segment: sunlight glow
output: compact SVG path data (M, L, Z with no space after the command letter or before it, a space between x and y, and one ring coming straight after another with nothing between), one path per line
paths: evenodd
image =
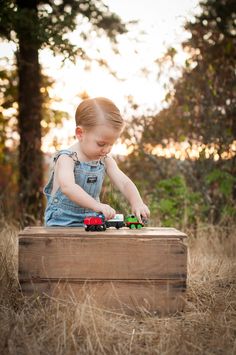
M158 77L158 69L155 61L163 55L168 47L175 47L177 51L175 59L180 66L184 64L186 56L181 47L181 43L188 38L189 34L183 28L185 21L197 13L199 0L144 0L137 1L133 0L106 0L106 4L125 22L138 20L137 24L128 24L129 33L117 37L119 54L114 54L111 48L109 40L103 37L99 38L94 31L90 41L83 42L80 35L79 29L68 35L69 39L80 48L82 46L88 56L93 58L92 62L86 64L80 57L75 64L66 61L62 67L63 60L62 56L55 56L47 49L40 51L40 60L44 73L52 77L55 81L55 86L50 91L50 95L55 98L51 108L67 112L72 119L63 121L63 127L53 128L51 132L43 137L42 151L53 153L57 149L66 147L74 142L74 113L77 106L81 101L80 93L86 92L90 97L101 96L109 97L120 109L127 121L132 114L129 107L127 97L132 97L134 102L138 107L136 113L142 115L148 112L158 112L163 106L163 102L166 92L164 86L168 81L168 72L164 83ZM9 57L13 62L13 53L16 49L16 44L11 43L0 43L1 57ZM125 145L117 144L113 151L123 155L129 154ZM99 54L101 59L110 66L109 70L100 65L97 60ZM164 153L168 155L175 154L181 158L181 153L174 153L174 146ZM157 145L156 151L160 153L160 149ZM90 26L86 23L82 26Z
M150 0L140 1L128 0L124 1L106 0L107 5L125 21L139 20L138 25L129 25L129 31L126 35L118 37L118 44L119 54L114 54L107 38L98 38L94 32L89 42L82 43L79 31L75 31L68 36L72 42L79 46L85 46L84 50L90 57L95 58L97 54L94 48L98 47L102 58L110 67L110 71L101 67L95 60L89 64L79 59L75 64L67 62L61 67L62 59L59 55L56 59L49 50L42 51L40 57L46 74L53 77L57 83L52 93L54 97L60 97L63 102L56 102L52 108L67 111L72 118L70 124L65 121L61 132L55 130L44 138L43 151L50 150L50 139L55 140L63 147L71 143L74 133L74 113L77 106L81 101L80 93L85 92L91 97L102 96L109 97L120 109L127 120L131 114L127 100L130 95L138 106L136 113L142 115L148 112L158 112L162 107L164 98L166 94L165 83L160 81L157 74L156 58L161 57L169 46L174 46L178 52L175 58L178 65L182 66L186 60L186 56L181 47L181 42L187 38L189 34L182 28L186 18L190 18L197 10L198 0L183 0L179 2L172 0ZM117 78L112 74L116 72ZM66 143L66 134L68 138Z
M200 158L202 153L206 159L213 158L216 162L220 157L218 153L218 149L217 145L213 144L201 144L198 142L192 143L185 141L183 142L169 142L166 147L161 146L163 145L158 145L154 148L151 149L151 154L161 157L168 158L173 158L181 160L189 159L190 160L195 160ZM225 160L230 159L236 154L236 140L229 146L229 152L223 152L221 155L221 159ZM147 150L150 151L150 147L146 146Z

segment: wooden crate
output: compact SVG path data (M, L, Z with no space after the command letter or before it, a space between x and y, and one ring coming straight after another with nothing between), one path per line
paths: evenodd
M25 295L44 294L60 298L71 297L82 302L87 298L99 306L114 310L122 310L128 313L143 309L151 312L155 311L162 314L171 313L183 310L187 271L187 248L184 242L185 234L173 228L144 228L140 230L132 230L125 228L118 230L112 228L104 232L86 232L82 228L36 227L28 227L19 233L19 279L22 291Z

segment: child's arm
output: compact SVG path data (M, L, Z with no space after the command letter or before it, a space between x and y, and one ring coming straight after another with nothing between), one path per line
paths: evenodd
M108 155L105 161L106 163L106 170L108 175L112 182L121 192L129 202L131 206L132 213L136 215L141 222L141 216L146 219L150 216L150 212L148 208L144 203L141 197L137 188L130 178L121 171L113 158Z
M113 208L108 205L101 203L97 201L86 192L77 184L75 182L73 170L74 170L74 162L71 158L66 155L61 155L58 159L55 168L55 175L62 192L72 201L76 203L82 207L90 209L96 212L102 212L107 220L114 217L116 212Z

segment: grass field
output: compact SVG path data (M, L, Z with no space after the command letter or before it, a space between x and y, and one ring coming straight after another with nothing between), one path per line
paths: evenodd
M214 226L201 226L193 236L191 230L187 231L188 237L188 276L186 305L184 313L163 318L143 312L135 316L130 316L108 312L97 308L88 300L82 304L75 303L72 298L65 302L50 298L46 304L39 298L35 297L29 300L25 299L18 291L17 276L17 228L1 220L0 245L0 354L92 354L236 354L236 242L235 227L226 228Z

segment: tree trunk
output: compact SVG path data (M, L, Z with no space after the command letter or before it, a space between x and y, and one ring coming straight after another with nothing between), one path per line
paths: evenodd
M19 156L19 192L20 212L22 216L22 221L24 225L29 224L33 224L42 217L42 192L43 174L42 163L41 140L41 105L40 82L40 68L38 54L39 45L36 40L32 40L33 36L31 36L32 26L22 25L18 32L19 43L18 62L19 86L19 112L18 125L20 137ZM17 0L18 10L24 14L28 14L33 21L37 22L37 0Z

